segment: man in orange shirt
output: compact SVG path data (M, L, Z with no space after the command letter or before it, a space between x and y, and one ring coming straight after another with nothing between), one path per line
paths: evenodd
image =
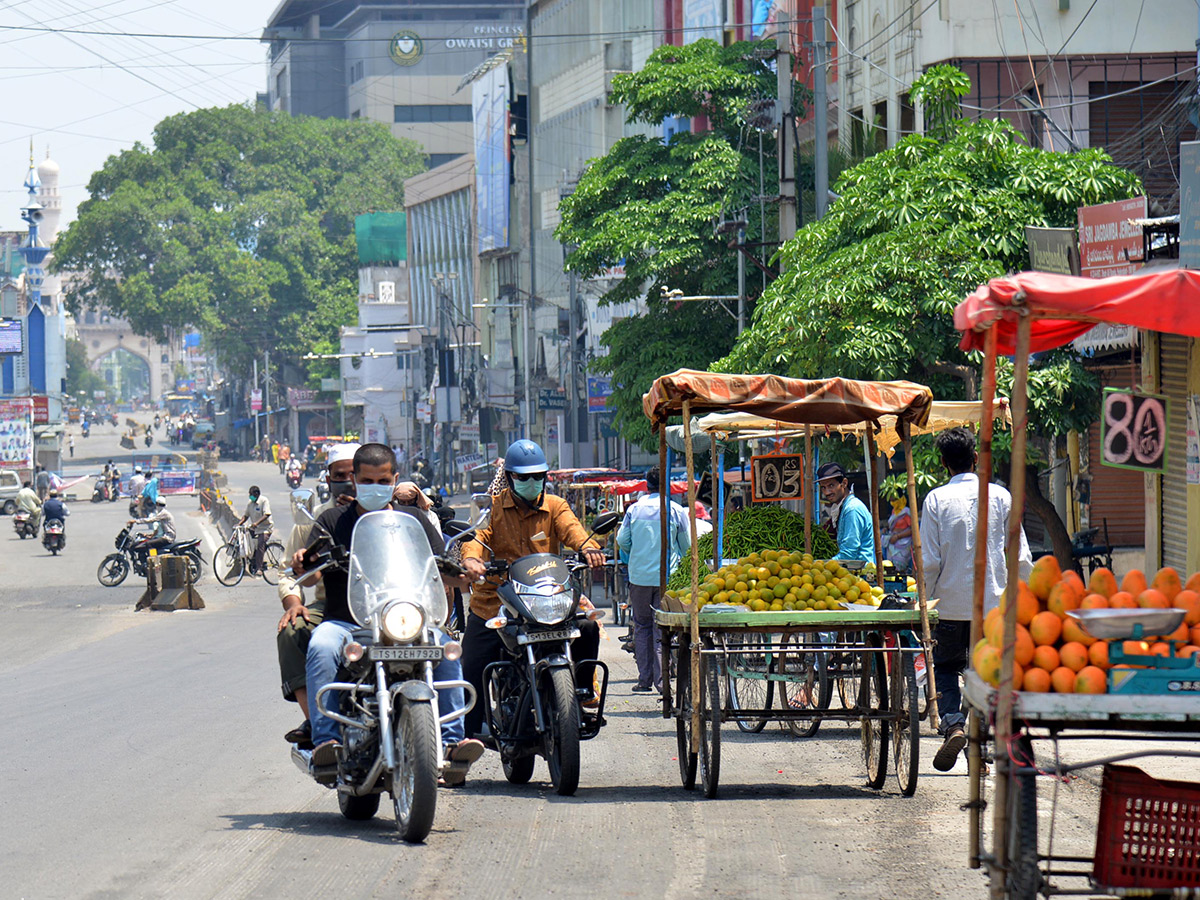
M480 734L484 720L483 704L486 697L482 674L487 665L502 658L505 648L497 631L486 628L485 622L498 614L500 607L496 584L481 580L486 570L485 557L511 562L530 553L559 553L562 546L583 551L586 561L594 567L604 565L604 554L579 522L564 498L544 493L548 465L542 449L531 440L514 441L505 455L506 487L494 499L488 526L477 533L475 539L463 545L462 557L469 576L479 582L473 586L464 637L463 678L475 687L479 700L466 716L465 727L468 738ZM576 662L576 684L591 686L595 666L587 661L597 659L599 646L599 627L593 620L580 623L581 636L573 642L572 657Z

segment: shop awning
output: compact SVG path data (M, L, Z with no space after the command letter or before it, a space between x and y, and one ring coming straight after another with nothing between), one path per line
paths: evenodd
M875 422L888 415L919 425L927 421L933 395L928 387L907 381L875 382L836 378L811 380L759 374L717 374L684 369L657 379L643 398L643 409L656 429L672 415L681 413L683 399L691 400L691 411L696 414L723 411L743 412L793 425L805 424L834 426L866 421Z

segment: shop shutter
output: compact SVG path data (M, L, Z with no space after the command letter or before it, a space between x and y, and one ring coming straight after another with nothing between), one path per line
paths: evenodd
M1102 541L1104 536L1103 528L1107 522L1108 539L1114 546L1129 547L1143 547L1145 543L1145 503L1144 477L1142 472L1102 465L1101 424L1097 421L1088 430L1088 464L1091 477L1089 523L1102 529L1098 539ZM1103 387L1130 388L1132 381L1130 366L1126 365L1103 370L1099 373Z
M1173 567L1182 574L1186 573L1186 565L1188 542L1186 464L1186 417L1188 338L1176 335L1162 334L1160 348L1162 393L1169 399L1167 434L1168 440L1167 469L1162 481L1161 513L1162 517L1162 565Z

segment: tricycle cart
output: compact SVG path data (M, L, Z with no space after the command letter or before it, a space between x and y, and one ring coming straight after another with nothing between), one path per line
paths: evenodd
M1040 892L1097 894L1097 889L1061 890L1050 878L1085 875L1102 891L1110 894L1148 896L1159 889L1186 897L1200 887L1200 859L1197 855L1200 790L1196 783L1173 783L1164 789L1139 771L1111 764L1145 755L1197 756L1191 751L1136 751L1083 765L1106 765L1096 854L1091 871L1054 869L1056 863L1083 863L1086 859L1063 860L1037 851L1034 737L1063 738L1068 731L1127 736L1133 739L1194 739L1200 716L1200 681L1181 677L1169 694L1035 695L1013 690L1019 529L1024 503L1029 355L1067 344L1101 321L1200 338L1200 273L1182 269L1096 280L1031 272L992 280L959 304L954 313L955 326L963 332L962 349L984 351L983 403L989 407L995 392L997 354L1014 356L1012 475L1010 487L1013 499L1007 543L1009 567L999 690L991 691L970 673L965 696L969 705L969 864L989 869L991 898L1031 898ZM984 781L980 746L990 731L994 739L996 769L991 853L985 853L981 834ZM987 543L987 520L978 517L972 641L982 632L984 555ZM991 468L991 428L985 414L980 447L979 508L986 508ZM1081 766L1055 765L1045 774L1058 775Z

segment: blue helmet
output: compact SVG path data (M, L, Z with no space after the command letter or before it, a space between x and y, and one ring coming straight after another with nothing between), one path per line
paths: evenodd
M517 474L543 473L548 471L548 466L544 452L538 444L528 439L520 439L511 444L506 453L505 460L505 472Z

